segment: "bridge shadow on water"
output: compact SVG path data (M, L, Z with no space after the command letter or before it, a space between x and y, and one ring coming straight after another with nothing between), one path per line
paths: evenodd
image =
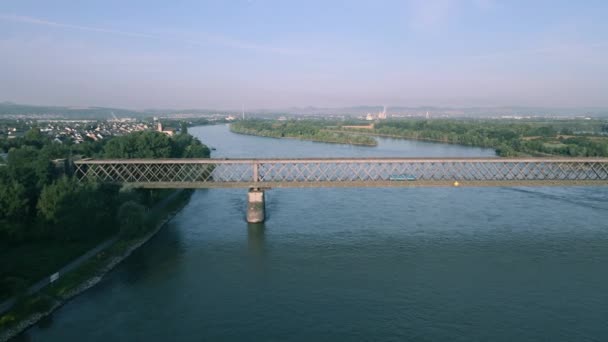
M608 193L605 188L577 187L579 188L544 188L509 187L501 189L507 191L518 192L543 199L559 201L570 204L593 209L605 211L608 211L608 207L606 205L608 197Z

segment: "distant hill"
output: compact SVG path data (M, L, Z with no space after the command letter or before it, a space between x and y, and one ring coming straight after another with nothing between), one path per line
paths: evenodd
M392 106L388 105L386 110L389 114L423 114L428 111L430 114L451 116L458 117L479 117L516 116L545 116L568 117L582 116L601 117L608 117L608 108L589 107L587 108L554 108L513 106L495 107L450 107L428 106L409 107L403 106ZM370 113L376 113L382 111L383 106L354 106L352 107L338 107L334 108L312 107L293 107L285 109L282 113L309 115L324 115L324 114L361 116ZM266 112L278 112L277 110Z
M187 109L163 108L165 109L144 109L144 112L151 114L160 115L174 115L188 113L186 114L199 115L226 114L232 114L238 111L234 110L231 111L229 110L207 109L199 109L195 108Z
M145 112L115 108L95 107L74 107L52 106L41 106L18 104L10 102L0 102L0 118L8 116L14 116L59 117L69 119L108 119L113 117L112 112L117 118L150 116L152 114Z
M8 116L57 117L69 119L109 119L113 117L112 113L119 118L137 118L157 116L178 116L182 114L199 115L222 114L240 114L240 110L188 109L146 109L139 111L118 108L96 107L37 106L33 105L16 104L11 102L0 102L0 118ZM589 107L585 108L553 108L516 106L492 107L456 107L424 106L412 107L387 105L387 114L391 115L398 114L406 114L423 115L428 111L431 117L468 117L477 118L507 116L538 116L567 117L586 116L604 118L608 118L608 108ZM246 111L248 115L280 116L285 114L298 115L332 115L359 116L382 111L383 106L364 106L338 107L293 107L282 109L250 109Z

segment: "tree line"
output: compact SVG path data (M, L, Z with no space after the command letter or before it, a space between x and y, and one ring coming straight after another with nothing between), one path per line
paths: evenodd
M305 120L299 121L293 120L281 122L282 121L258 120L246 120L233 123L230 127L231 131L236 133L277 138L291 138L321 142L345 144L357 145L376 146L377 144L376 140L370 137L347 133L328 130L326 128L327 123L320 121Z
M375 123L374 128L368 132L378 135L383 135L416 140L424 140L469 146L494 148L499 156L508 157L526 155L557 155L577 157L608 157L608 137L600 135L602 131L607 125L601 122L552 121L530 122L519 122L488 120L390 120ZM588 131L576 132L583 129Z
M210 150L197 139L185 133L171 137L159 132L149 131L137 132L100 142L89 141L79 144L62 144L53 141L34 127L22 137L2 142L1 146L7 155L0 169L0 292L9 293L15 291L15 279L26 282L31 281L26 274L38 275L37 272L29 273L16 267L24 263L18 259L18 250L29 250L27 246L43 246L60 243L67 246L92 242L96 243L107 237L119 233L127 237L138 235L144 228L143 213L166 193L160 190L126 189L110 184L82 183L76 181L71 174L71 160L82 157L103 158L209 158ZM27 259L29 255L20 255Z

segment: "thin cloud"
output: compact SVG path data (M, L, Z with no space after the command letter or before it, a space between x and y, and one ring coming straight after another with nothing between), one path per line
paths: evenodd
M410 2L409 11L409 23L412 28L419 31L423 31L434 30L444 25L446 21L450 18L450 15L454 8L455 2L454 0L415 0Z
M479 10L488 10L496 6L495 0L410 0L408 3L408 15L410 28L421 32L435 31L444 28L453 18L457 16L468 7L472 7Z
M68 24L55 22L36 18L27 16L23 16L7 14L0 14L0 20L22 23L53 27L85 31L118 35L130 37L142 38L157 39L158 37L153 35L131 32L109 29L85 26Z
M250 50L290 55L302 54L302 51L287 48L270 46L243 41L218 35L204 34L198 34L203 37L203 41L194 40L135 32L87 26L69 24L51 21L33 17L0 13L0 20L26 24L36 25L66 29L116 35L133 38L143 38L147 39L169 41L195 46L205 46L209 44L219 45L231 48Z
M479 55L467 56L469 58L483 60L509 58L514 58L532 55L542 55L581 51L585 49L594 49L606 47L608 46L608 42L596 42L598 43L580 44L562 44L553 46L515 50L510 50L493 53Z

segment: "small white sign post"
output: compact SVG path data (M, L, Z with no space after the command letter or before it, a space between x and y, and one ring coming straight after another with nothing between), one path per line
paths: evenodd
M50 283L52 283L59 279L59 273L57 272L53 274L50 277Z

